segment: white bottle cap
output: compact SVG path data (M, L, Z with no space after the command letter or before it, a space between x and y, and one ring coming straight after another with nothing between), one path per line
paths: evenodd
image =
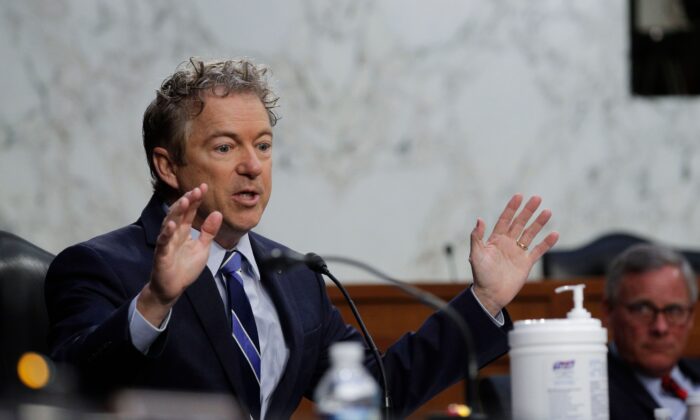
M330 352L332 363L336 365L341 364L345 365L349 363L353 364L358 363L362 360L364 351L362 344L354 341L346 341L342 342L333 343L330 349Z
M567 291L572 291L574 304L573 309L567 313L567 318L571 319L580 318L591 318L591 314L583 306L583 289L585 288L585 284L578 284L574 285L569 285L561 286L555 289L555 293L559 293Z
M672 419L672 413L671 409L667 408L657 408L655 409L654 410L654 416L655 420L668 420Z
M690 392L686 400L686 404L691 405L700 405L700 392Z

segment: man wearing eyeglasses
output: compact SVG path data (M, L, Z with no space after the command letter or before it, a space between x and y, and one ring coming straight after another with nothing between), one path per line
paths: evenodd
M664 407L672 410L674 419L685 419L687 410L685 399L689 392L700 391L700 371L681 359L690 332L694 322L694 305L697 300L698 292L696 277L690 265L683 256L667 248L651 244L639 244L628 249L613 261L606 279L604 307L607 326L613 334L608 360L610 419L654 419L654 408Z

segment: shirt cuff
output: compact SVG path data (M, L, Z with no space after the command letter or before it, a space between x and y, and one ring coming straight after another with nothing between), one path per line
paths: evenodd
M470 287L470 291L472 294L474 298L481 307L482 309L491 319L497 326L502 327L505 325L505 319L502 311L499 311L496 315L496 316L491 315L490 313L484 306L480 301L478 297L474 292L472 287Z
M129 319L129 329L131 337L131 341L135 348L145 355L152 344L160 334L166 329L169 322L172 311L172 309L170 309L165 319L159 327L154 326L144 318L135 305L140 294L139 293L131 302L128 315Z

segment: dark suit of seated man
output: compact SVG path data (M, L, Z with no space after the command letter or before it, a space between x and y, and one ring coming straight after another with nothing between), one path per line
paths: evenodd
M654 408L664 407L672 410L674 419L686 418L687 407L684 402L684 394L700 389L700 371L681 357L694 322L694 307L698 294L696 277L691 267L682 255L662 246L650 244L641 244L630 247L613 261L606 279L604 304L607 324L614 336L608 359L610 418L614 420L631 419L654 419Z
M246 60L207 62L192 59L167 78L146 110L143 123L143 142L153 181L154 195L135 223L66 249L56 257L47 274L45 294L50 318L51 357L74 365L87 386L107 393L126 386L222 392L235 396L253 418L288 418L304 396L311 398L317 383L329 365L329 346L338 341L362 339L356 330L345 324L327 297L322 277L303 266L272 272L261 271L257 265L281 245L251 231L258 224L270 196L275 97L268 87L266 70ZM556 242L558 235L552 231L538 245L532 242L552 215L545 209L530 222L542 199L531 197L519 211L523 198L517 193L509 202L488 238L484 239L485 223L479 218L472 233L470 258L476 283L450 302L473 329L479 366L485 364L507 351L506 332L511 324L503 308L519 291L534 263ZM463 378L466 349L454 327L441 312L429 317L418 331L406 335L383 353L395 415L403 417L449 385ZM376 377L378 370L368 352L365 364Z

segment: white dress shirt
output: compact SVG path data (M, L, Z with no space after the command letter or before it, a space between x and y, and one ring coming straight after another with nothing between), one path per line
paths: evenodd
M272 300L260 281L260 273L253 253L248 233L240 239L235 248L246 258L249 264L243 264L246 269L242 270L243 286L252 308L258 332L261 355L261 418L265 418L271 397L284 371L289 355L289 350L285 342L278 314ZM154 341L167 328L172 310L158 328L149 323L136 308L137 295L131 302L129 310L129 325L132 344L145 355ZM215 279L216 286L224 304L225 316L229 316L228 311L228 296L225 285L225 280L218 272L227 251L213 240L210 250L207 267ZM504 326L504 317L501 310L494 318L484 307L471 289L475 299L496 325ZM193 239L198 239L200 232L193 228L191 234ZM166 214L169 209L165 208Z
M678 398L670 395L662 389L661 378L647 376L640 373L636 373L637 377L660 407L671 409L673 420L682 420L686 419L687 412L688 408L686 403ZM675 380L679 385L690 393L698 391L690 379L683 374L676 364L670 374L671 378Z
M254 316L258 332L261 355L261 418L264 418L269 405L270 399L281 377L287 362L289 354L289 350L286 345L278 315L271 298L261 283L259 270L250 243L249 237L246 233L240 240L235 249L245 257L248 263L243 265L242 275L244 289L249 300ZM159 327L153 326L142 316L136 308L137 295L132 301L129 310L129 322L132 344L140 351L145 354L160 333L166 329L170 319L170 313ZM218 272L227 251L216 242L212 242L208 259L207 267L214 277L216 285L223 302L224 316L229 316L228 309L228 297L225 285L225 280ZM200 232L192 228L192 237L197 238Z

